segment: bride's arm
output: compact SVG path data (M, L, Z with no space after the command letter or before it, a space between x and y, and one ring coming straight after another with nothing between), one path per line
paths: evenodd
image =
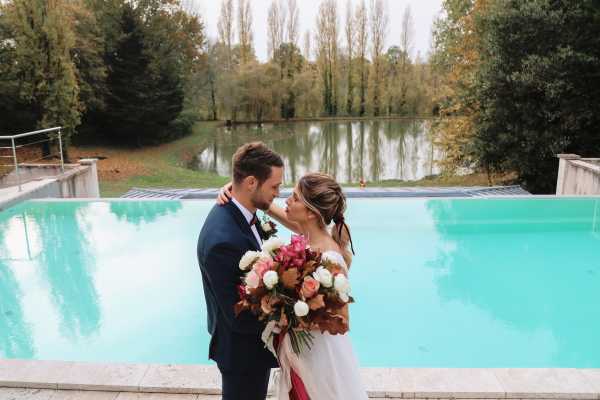
M283 208L278 206L274 203L271 203L270 208L267 210L267 214L293 232L297 234L301 234L300 227L294 222L289 220ZM217 203L221 205L228 203L230 201L231 195L232 184L233 183L229 182L220 189L217 198Z

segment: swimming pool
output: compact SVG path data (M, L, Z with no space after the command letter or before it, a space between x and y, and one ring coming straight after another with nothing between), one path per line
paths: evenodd
M353 231L357 254L351 270L354 294L358 302L351 307L351 335L362 366L409 367L600 367L600 202L600 198L556 199L387 199L351 199L347 218ZM196 237L213 201L27 201L0 213L0 358L117 362L207 364L207 336L201 281L195 255Z

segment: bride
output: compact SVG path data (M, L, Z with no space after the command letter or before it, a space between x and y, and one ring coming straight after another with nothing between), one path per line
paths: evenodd
M278 385L278 400L303 400L308 398L312 400L362 400L368 398L365 390L362 386L358 361L353 351L351 341L347 334L335 335L313 331L314 339L310 350L305 349L297 356L292 349L288 334L279 345L278 357L281 369L281 375ZM268 210L269 215L295 233L304 235L308 239L311 249L322 251L322 257L338 263L348 272L352 260L350 232L344 218L346 199L339 184L331 176L321 173L311 173L303 176L296 185L291 195L286 201L286 208L283 209L273 203ZM229 201L231 187L229 183L221 189L218 200L221 204Z

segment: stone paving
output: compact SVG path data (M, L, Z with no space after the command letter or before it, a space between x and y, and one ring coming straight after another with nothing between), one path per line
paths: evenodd
M149 393L115 392L91 391L60 390L40 389L26 389L0 388L0 399L3 400L221 400L220 395L179 394ZM465 400L467 399L449 398L429 398L429 400ZM553 398L539 398L536 400L557 400ZM384 397L369 397L372 399L384 399ZM268 397L267 400L277 400L273 397ZM474 398L469 400L485 400Z
M220 392L220 375L216 367L211 365L123 364L0 359L0 388L13 388L0 391L0 400L17 399L54 400L61 399L77 399L76 392L84 399L120 399L185 399L202 400L217 399ZM526 399L577 399L600 400L600 369L546 368L529 369L523 368L361 368L361 379L371 398L456 399ZM156 393L185 394L189 396L161 396ZM78 390L93 391L79 393Z

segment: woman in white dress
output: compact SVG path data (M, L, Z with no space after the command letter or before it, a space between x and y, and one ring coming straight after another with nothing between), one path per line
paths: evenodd
M277 384L279 400L293 400L297 398L298 386L291 375L296 374L302 381L300 392L305 392L311 400L366 400L368 397L361 381L359 366L348 334L332 335L326 332L312 331L314 339L310 350L304 348L299 356L293 352L289 336L285 336L279 347L278 356L281 368L281 373ZM344 267L348 273L352 257L350 232L344 218L346 199L339 184L329 175L318 173L311 173L302 177L287 200L285 210L274 204L268 209L268 214L294 232L303 235L307 238L312 249L321 251L324 257L332 260ZM220 196L221 201L227 201L228 186L224 186Z

